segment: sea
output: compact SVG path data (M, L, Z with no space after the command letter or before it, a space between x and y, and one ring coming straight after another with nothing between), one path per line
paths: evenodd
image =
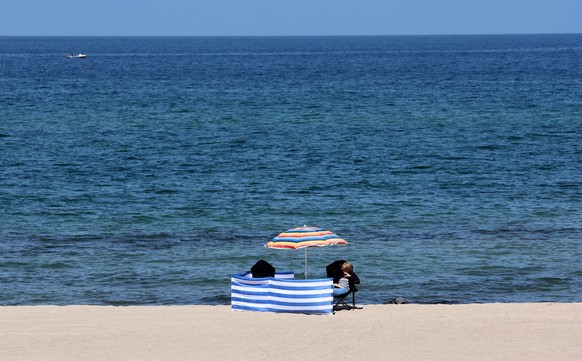
M411 303L434 304L549 302L582 302L582 34L536 34L528 35L253 37L0 37L0 305L229 305L231 275L246 272L260 258L300 279L325 277L325 266L337 259L350 260L361 281L355 302L362 304L381 304L402 296ZM348 245L292 250L271 249L263 246L282 231L305 225L326 228L348 241ZM70 53L86 53L86 59L67 59Z

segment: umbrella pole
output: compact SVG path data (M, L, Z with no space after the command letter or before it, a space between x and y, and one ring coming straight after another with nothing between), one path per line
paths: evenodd
M306 280L308 276L307 263L307 248L309 247L305 247L305 272L304 274Z

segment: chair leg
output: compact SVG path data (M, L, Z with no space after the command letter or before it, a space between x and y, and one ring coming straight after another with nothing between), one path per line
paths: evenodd
M357 307L355 301L355 292L352 292L352 309L363 309L363 307Z
M335 303L333 306L334 311L337 309L344 309L351 310L352 308L353 307L348 304L347 304L343 298L335 298Z
M346 302L346 298L350 296L348 295L347 295L341 298L339 297L334 297L334 302L335 300L333 307L334 313L336 309L345 309L349 310L358 309L363 309L363 307L360 307L356 306L355 297L355 292L352 292L352 303L351 305Z

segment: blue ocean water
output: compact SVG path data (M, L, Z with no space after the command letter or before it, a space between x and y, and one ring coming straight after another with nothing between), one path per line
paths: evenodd
M400 295L415 303L530 302L581 302L582 296L582 34L551 35L322 37L0 37L0 305L75 304L136 305L165 304L229 304L231 274L247 271L259 258L304 277L304 251L271 250L262 246L278 233L292 227L311 225L327 228L349 241L349 246L308 249L308 277L324 277L326 264L340 258L351 260L362 282L358 296L359 303L382 303ZM87 59L66 59L67 53L86 52Z

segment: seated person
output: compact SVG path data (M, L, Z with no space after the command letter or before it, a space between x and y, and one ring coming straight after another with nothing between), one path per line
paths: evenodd
M345 261L340 266L341 271L340 276L335 275L334 280L334 284L333 295L336 296L340 296L346 294L353 289L353 283L358 276L353 277L353 266L349 262ZM336 277L339 278L336 283Z
M258 260L251 268L252 277L257 278L274 277L276 272L275 268L271 264L266 261L262 260Z

